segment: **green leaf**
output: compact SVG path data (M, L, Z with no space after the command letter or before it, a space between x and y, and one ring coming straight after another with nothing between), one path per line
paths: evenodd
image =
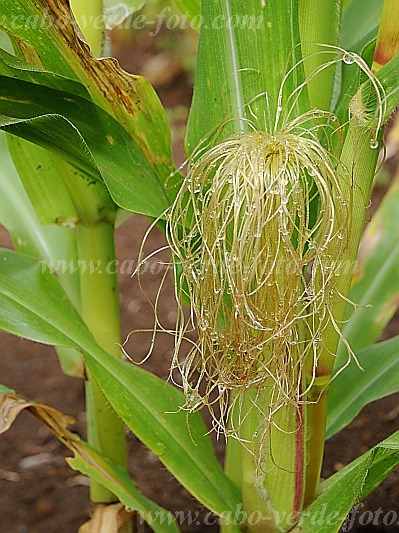
M214 454L205 426L199 413L188 416L181 408L185 401L181 392L155 376L134 365L116 359L110 356L97 345L63 291L56 278L47 271L42 272L42 265L30 257L7 250L0 250L0 327L19 335L41 342L73 347L83 352L90 371L102 389L110 404L137 436L150 448L185 487L200 501L219 516L227 511L234 513L240 501L236 488L223 472Z
M0 394L7 394L14 393L14 391L13 390L8 388L7 386L0 384Z
M340 44L345 50L356 51L360 51L359 47L359 43L364 43L360 45L362 48L366 41L370 41L376 38L377 36L384 0L349 0L344 8L341 29L341 35Z
M118 465L99 453L82 441L78 441L74 447L78 450L74 458L68 458L67 463L74 469L88 476L107 488L118 497L119 501L132 511L137 511L151 527L155 533L171 533L180 531L177 525L176 520L171 513L156 504L141 494L129 476L127 471Z
M174 3L185 16L187 14L189 19L193 21L195 19L200 21L199 16L200 18L201 12L200 0L174 0Z
M61 90L57 90L31 82L0 75L0 115L0 124L3 129L49 149L55 150L77 166L97 179L103 178L115 202L123 208L152 216L159 216L169 204L162 187L147 160L127 132L109 115L86 99Z
M293 529L293 533L301 531L308 533L334 533L338 532L346 517L354 505L363 499L379 485L399 462L399 432L396 432L371 450L361 456L328 479L321 484L319 496L304 512L301 517L298 528Z
M0 26L13 37L17 45L21 41L29 45L20 48L24 54L31 46L35 51L33 55L45 69L71 79L80 81L94 103L116 119L143 153L146 160L145 166L150 165L163 188L164 182L174 168L172 160L170 130L166 116L158 97L148 81L141 77L128 74L121 69L116 61L110 58L98 60L93 57L89 49L76 33L74 21L67 2L60 3L56 0L38 0L34 2L30 0L2 0L0 11ZM134 167L130 167L130 177L141 172ZM34 20L39 21L33 32L31 27ZM168 189L167 193L171 199L175 193ZM152 192L147 183L147 196ZM128 179L124 195L128 194ZM158 193L154 192L154 200Z
M64 91L91 101L90 95L86 87L76 80L50 72L29 63L22 58L17 57L9 53L4 50L0 49L0 73L6 76L12 77L29 82L35 83L53 89L59 89Z
M274 128L280 87L287 68L301 60L299 43L298 12L297 2L290 0L275 2L252 0L245 2L245 14L241 0L223 0L216 2L202 1L203 24L200 35L193 102L188 125L186 143L189 155L193 152L201 140L213 130L224 125L222 133L224 137L234 131L241 131L246 128L245 118L253 121L255 114L258 129L272 132ZM288 95L302 82L303 74L301 67L297 67L286 81L282 104L285 114ZM304 110L301 98L290 112L290 119Z
M8 147L17 171L29 196L38 218L42 224L54 224L73 227L79 219L77 210L74 205L62 175L55 166L54 155L44 149L16 137L8 135Z
M363 370L359 368L353 360L333 381L329 388L329 404L327 421L326 438L330 437L339 431L350 422L361 410L366 404L399 391L399 336L392 339L368 347L356 353Z
M311 505L302 513L298 528L294 528L293 533L301 531L308 533L337 533L354 505L358 500L361 487L364 484L370 464L369 461L365 461L356 468L352 470L346 477L337 480L327 491L323 491Z
M52 226L43 226L38 220L34 210L21 182L8 153L5 138L5 134L0 132L0 155L2 163L0 171L0 191L2 202L0 213L0 224L6 227L10 233L15 248L55 266L60 262L67 265L76 264L77 253L75 235L73 229L69 228ZM82 376L83 358L76 350L59 347L57 352L63 371L67 374L73 376ZM80 298L80 292L78 274L77 270L59 269L57 273L60 281L72 302L77 306Z
M129 364L124 364L110 359L101 363L89 355L86 360L90 370L110 403L128 426L158 457L187 489L208 508L219 515L234 510L240 501L236 489L222 472L213 452L209 439L205 437L206 430L200 416L190 417L181 409L184 404L184 400L179 390L169 386L152 374L146 374L145 380L138 378L137 368ZM151 428L150 439L147 431Z
M0 190L2 201L0 215L0 223L7 228L11 235L14 245L19 251L27 253L47 262L55 264L61 259L72 263L76 258L76 246L74 232L71 228L51 227L44 227L38 220L8 153L4 133L0 133L0 155L2 164L0 170ZM79 300L79 292L77 274L73 275L69 274L64 276L59 272L60 281L74 303Z
M88 174L69 163L54 153L14 136L8 135L8 147L16 168L38 216L40 221L44 224L55 224L63 226L74 226L78 223L93 224L106 220L113 223L116 217L116 205L112 200L104 183L98 180L93 180Z
M99 181L95 182L81 171L45 149L23 141L13 136L8 136L8 145L16 168L41 222L45 224L73 225L79 221L92 224L105 219L114 220L116 207L110 197L105 185ZM16 76L24 81L37 82L50 88L66 90L77 96L90 100L87 90L80 84L72 80L37 70L32 71L32 67L24 61L0 50L0 73L12 77Z

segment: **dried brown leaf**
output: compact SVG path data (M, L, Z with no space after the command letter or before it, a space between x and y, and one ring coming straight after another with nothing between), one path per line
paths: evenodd
M121 527L125 524L131 515L132 514L127 512L122 504L118 503L117 504L107 505L99 504L95 506L95 509L90 520L84 524L79 529L79 533L117 533Z

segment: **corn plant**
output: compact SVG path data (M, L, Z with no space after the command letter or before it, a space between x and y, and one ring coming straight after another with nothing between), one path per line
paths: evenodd
M399 199L394 185L363 238L374 246L354 269L386 122L399 100L398 1L376 2L328 0L247 0L176 0L176 5L200 30L194 93L186 135L188 174L184 177L172 162L170 128L154 89L144 78L125 73L113 59L101 59L104 37L98 17L104 12L118 13L115 2L88 1L1 0L0 21L4 45L0 53L0 125L18 174L4 162L0 222L9 230L16 249L0 251L0 328L23 337L55 346L64 372L85 380L88 424L87 443L67 429L69 418L49 407L24 400L2 385L2 432L8 428L22 408L29 408L74 453L68 464L90 477L96 517L110 509L126 532L131 513L138 512L155 531L179 531L175 517L142 495L126 471L125 424L202 504L219 517L222 532L267 531L337 532L353 506L375 488L399 462L398 432L320 484L325 439L349 423L365 404L399 390L399 337L375 344L398 305L399 282L395 242L399 235L394 219ZM173 258L178 314L171 376L179 376L180 390L124 359L120 344L117 280L107 269L66 271L51 268L58 260L106 265L114 260L114 228L127 212L145 214L165 229ZM224 470L219 466L200 412L202 406L211 412L214 430L227 441ZM185 357L180 350L193 326L199 335ZM140 9L145 2L125 1L122 19ZM164 329L157 314L155 332ZM184 305L192 306L188 320Z

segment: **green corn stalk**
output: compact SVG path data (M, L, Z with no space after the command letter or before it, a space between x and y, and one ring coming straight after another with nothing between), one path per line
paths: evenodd
M110 273L106 266L115 261L114 226L115 220L103 220L83 222L77 225L76 232L78 255L85 265L97 264L101 267L94 272L82 269L80 273L81 314L97 342L109 353L121 358L120 339L119 300L118 295L116 273ZM86 396L88 439L89 444L120 465L126 467L127 461L124 425L109 405L97 384L89 372L86 384ZM90 16L95 20L102 15L103 5L101 0L89 0L70 3L77 20L90 20ZM92 49L93 55L101 55L104 33L92 23L83 27L84 36ZM91 500L96 503L113 502L117 498L110 491L92 479L91 486ZM89 197L86 206L96 207L96 203Z
M75 306L79 311L99 344L108 352L117 357L121 357L119 311L116 273L107 273L106 266L115 259L114 242L114 226L116 214L116 205L111 199L105 186L57 155L21 139L9 135L8 145L15 164L40 221L44 224L75 227L76 260L80 266L73 274L61 271L57 272ZM96 383L86 371L86 397L88 440L91 445L119 465L126 466L126 451L124 426L110 406ZM95 55L101 55L103 32L92 23L102 15L102 2L90 1L84 2L72 2L72 9L78 8L77 17L81 21L84 34ZM81 376L82 372L76 351L58 347L58 354L63 368ZM93 479L91 485L91 500L96 503L112 502L116 500L114 494ZM21 56L40 68L44 67L33 50L23 46L17 41L13 44ZM62 259L66 265L71 260L65 255ZM45 258L51 263L52 258Z

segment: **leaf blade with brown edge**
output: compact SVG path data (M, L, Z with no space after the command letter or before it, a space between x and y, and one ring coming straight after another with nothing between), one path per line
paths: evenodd
M0 28L4 30L20 43L24 43L21 49L33 47L45 69L81 82L87 89L93 102L115 118L128 133L143 153L149 164L153 169L162 187L166 179L174 169L171 151L171 136L167 118L157 95L147 80L139 76L132 75L125 72L114 58L95 59L86 43L81 39L67 1L41 0L34 2L27 0L3 0L0 9ZM173 199L174 191L168 188L166 194ZM33 32L31 24L35 24Z

